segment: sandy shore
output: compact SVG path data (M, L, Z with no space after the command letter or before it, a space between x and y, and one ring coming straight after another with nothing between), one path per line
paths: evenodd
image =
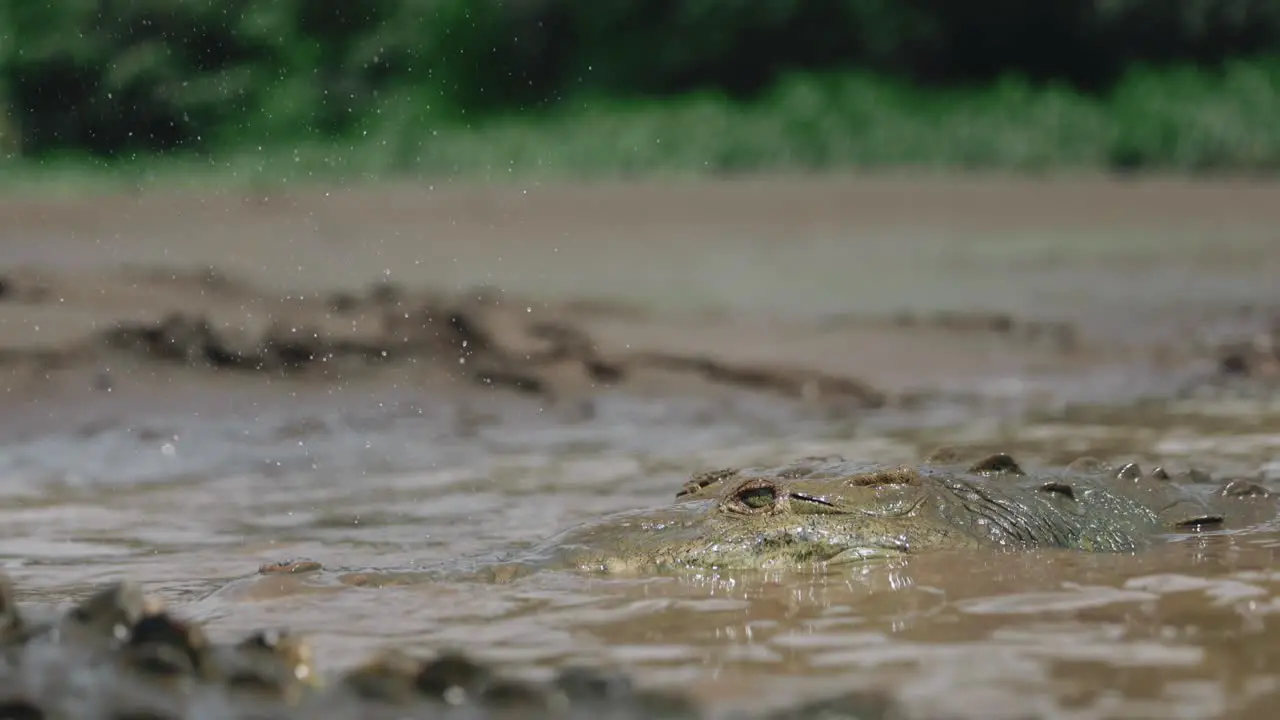
M160 381L173 397L203 386L220 395L270 380L287 389L405 384L447 392L500 391L564 398L618 387L639 393L757 392L854 411L890 406L909 393L942 388L970 390L1102 372L1199 371L1217 361L1215 344L1264 327L1279 299L1280 182L837 178L652 185L462 187L398 186L55 198L0 198L0 405L30 420L57 397L59 412L104 394L154 400Z

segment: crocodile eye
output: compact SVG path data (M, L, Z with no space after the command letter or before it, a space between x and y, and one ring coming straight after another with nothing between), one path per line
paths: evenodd
M770 483L757 481L745 484L736 491L733 497L737 504L748 510L763 510L773 507L778 499L778 492L775 486Z
M748 507L755 509L763 509L773 504L776 499L776 493L771 487L761 487L747 490L739 494L739 501Z

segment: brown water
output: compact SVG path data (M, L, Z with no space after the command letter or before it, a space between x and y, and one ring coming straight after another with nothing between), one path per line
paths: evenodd
M970 385L989 402L937 402L921 409L832 415L753 393L715 397L598 392L588 406L501 394L463 400L408 387L246 391L243 403L216 385L198 386L170 407L150 395L123 410L40 398L17 407L32 420L0 449L0 560L30 598L60 602L108 579L131 577L220 634L284 624L313 637L324 672L343 668L384 644L432 651L453 646L530 672L574 661L597 661L629 668L643 684L690 689L712 708L757 710L857 687L890 687L912 712L980 717L1245 717L1280 697L1280 523L1238 532L1175 536L1136 556L1046 552L1005 555L947 553L840 571L614 578L547 572L502 585L439 582L380 588L325 586L294 578L255 586L256 592L218 593L229 580L251 574L263 562L304 555L330 566L410 566L518 547L601 513L667 503L690 471L830 452L887 462L910 462L941 443L1012 452L1030 464L1060 463L1082 454L1273 479L1280 475L1280 404L1269 399L1201 401L1135 406L1122 398L1134 383L1172 388L1174 379L1098 364L1057 383L1058 400L1088 400L1073 406L1025 401L1034 379L999 368ZM1176 337L1185 309L1274 300L1261 283L1274 258L1265 227L1244 219L1226 254L1215 256L1209 231L1169 249L1141 233L1125 253L1085 242L1100 234L1069 228L1060 235L1082 242L1078 251L1005 239L1016 251L985 245L919 257L932 271L885 250L898 280L846 292L870 294L884 307L962 308L1016 305L1030 295L999 294L994 279L1017 269L1019 287L1041 287L1035 302L1062 317L1091 318L1095 338ZM811 289L841 285L840 262L866 278L877 274L875 261L833 242L804 266L825 268ZM739 276L803 273L799 256L760 250L736 255L722 243ZM800 316L845 307L817 289L772 305ZM943 264L965 281L914 293L910 278L937 277ZM1093 258L1094 272L1054 261L1058 252ZM938 345L934 365L946 366L947 345ZM1143 277L1144 258L1163 271ZM941 371L923 385L947 385Z
M546 419L533 406L463 437L423 410L376 403L315 416L219 423L152 417L146 427L105 427L92 436L50 437L5 451L6 483L0 547L9 572L50 600L115 577L133 577L220 633L286 624L313 636L326 670L339 669L386 643L428 650L451 646L530 669L589 659L629 667L646 683L692 688L713 707L752 709L864 685L896 687L910 708L926 715L958 708L975 717L1056 716L1199 717L1219 715L1280 691L1280 623L1273 617L1280 608L1280 528L1178 538L1135 556L1044 552L1006 556L943 554L872 568L812 573L613 579L547 572L507 585L444 583L378 588L311 586L301 579L247 593L208 595L230 578L250 574L259 562L302 554L342 566L404 566L521 545L599 513L662 503L692 469L832 451L887 461L910 461L936 443L1011 449L1036 462L1074 453L1124 448L1123 457L1247 473L1280 472L1280 411L1241 417L1188 414L1159 428L1116 422L1036 422L1003 429L972 424L952 429L835 435L828 428L791 424L762 411L753 422L692 423L675 403L650 404L618 399L588 424Z

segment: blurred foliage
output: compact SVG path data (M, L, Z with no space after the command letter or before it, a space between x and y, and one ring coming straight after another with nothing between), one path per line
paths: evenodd
M1167 164L1209 166L1247 155L1258 167L1274 161L1268 150L1240 148L1272 134L1277 77L1270 63L1218 73L1226 60L1280 54L1280 0L512 0L10 0L0 6L0 140L31 159L62 151L85 151L105 158L176 149L219 152L338 141L396 149L386 167L408 169L450 155L463 127L487 127L488 143L511 135L529 113L586 131L660 135L667 144L648 164L686 143L696 154L718 146L715 164L722 170L781 162L804 166L925 157L923 146L962 163L990 162L993 156L1026 155L1027 132L1048 132L1060 149L1036 151L1045 156L1078 151L1121 167ZM625 135L577 140L595 145L626 143ZM1220 109L1169 103L1217 101L1228 96ZM634 119L613 117L624 106ZM536 151L512 145L517 156ZM778 133L771 146L761 134Z

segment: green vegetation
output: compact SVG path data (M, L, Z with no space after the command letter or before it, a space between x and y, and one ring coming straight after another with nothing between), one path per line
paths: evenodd
M364 0L51 0L0 5L0 153L10 183L99 175L141 183L179 178L264 182L405 174L478 178L724 173L894 166L1035 170L1124 168L1187 171L1272 171L1280 165L1280 5L1269 0L1065 0L1032 4L1015 0L834 0L830 2L734 0Z

